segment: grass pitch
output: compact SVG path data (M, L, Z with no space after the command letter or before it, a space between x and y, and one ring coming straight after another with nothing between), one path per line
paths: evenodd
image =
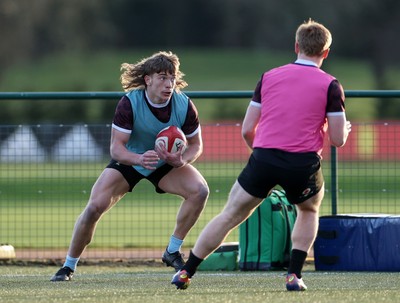
M295 302L362 302L366 303L373 302L399 302L400 298L398 273L340 272L316 272L310 264L306 269L303 277L309 289L304 292L286 292L284 281L284 272L242 272L238 271L224 272L199 272L194 276L191 286L186 290L177 290L169 283L174 272L162 266L101 266L79 266L73 281L67 282L50 282L50 278L59 268L54 266L19 266L3 264L0 268L0 297L2 302L94 302L98 303L107 302L179 302L179 301L200 303L205 302Z

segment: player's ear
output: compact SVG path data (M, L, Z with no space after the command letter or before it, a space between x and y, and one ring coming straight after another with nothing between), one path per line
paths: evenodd
M149 75L145 75L144 78L146 85L147 86L151 85L152 81L151 77Z
M300 51L298 42L295 42L295 47L294 47L296 55L297 53L298 55Z
M323 53L323 57L325 60L328 56L330 51L330 48L326 49Z

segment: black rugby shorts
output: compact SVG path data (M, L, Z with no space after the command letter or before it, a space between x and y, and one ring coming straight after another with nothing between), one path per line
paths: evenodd
M145 179L149 180L155 187L156 193L166 193L162 189L157 186L159 182L167 173L171 171L173 167L169 164L165 164L157 169L152 173L148 176L144 176L138 172L131 166L122 164L112 159L106 168L112 168L118 170L124 177L128 183L130 188L129 187L129 192L132 192L133 189L140 180Z
M321 167L321 158L316 152L302 153L293 153L275 149L267 149L255 148L252 153L247 164L238 177L238 182L249 194L263 199L266 198L271 189L279 185L285 190L289 203L296 204L303 202L318 193L324 184L324 180Z

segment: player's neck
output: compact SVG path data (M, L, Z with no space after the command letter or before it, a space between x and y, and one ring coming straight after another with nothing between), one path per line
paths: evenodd
M170 99L166 100L168 101L162 102L158 102L160 103L154 102L152 101L147 91L145 91L145 94L147 102L153 107L158 108L162 108L168 106L168 105L170 101Z
M313 57L307 56L303 54L299 53L297 59L302 60L313 62L317 67L321 67L324 58L322 57Z

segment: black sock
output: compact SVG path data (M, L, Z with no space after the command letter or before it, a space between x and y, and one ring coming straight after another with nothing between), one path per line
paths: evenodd
M293 249L291 253L291 256L288 271L289 274L292 273L296 274L297 278L301 278L302 277L301 272L307 256L307 252L295 249Z
M203 260L194 255L192 251L190 251L190 254L188 259L186 263L183 267L182 269L186 270L190 277L192 277L195 273L198 267L201 263Z

